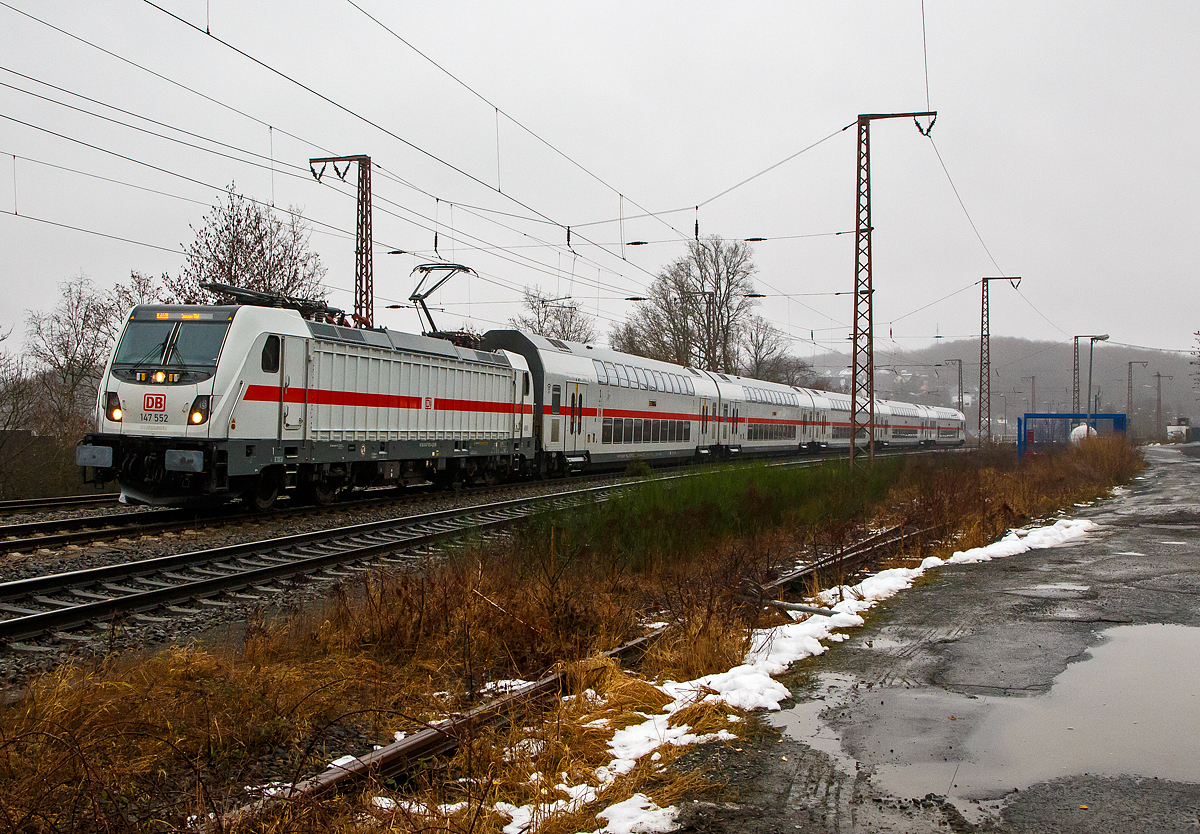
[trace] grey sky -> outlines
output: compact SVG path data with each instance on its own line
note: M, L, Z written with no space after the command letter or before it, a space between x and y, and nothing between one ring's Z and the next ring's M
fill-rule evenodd
M485 330L515 314L523 284L577 298L607 332L662 264L680 255L698 217L694 210L598 226L590 222L697 205L855 120L857 114L926 108L920 2L790 3L357 3L506 113L571 157L566 161L342 0L236 3L225 0L161 0L164 8L212 33L428 152L427 156L284 80L140 0L3 0L0 15L0 81L214 149L214 145L99 107L11 74L10 70L267 158L259 168L150 136L0 86L0 114L193 178L283 206L298 205L316 226L313 243L328 267L332 303L352 308L354 202L303 172L312 155L367 153L386 170L374 174L377 321L393 328L417 329L415 313L381 309L409 295L411 266L432 257L434 225L441 255L473 266L484 279L455 280L435 300L447 327L468 321ZM978 333L980 276L1023 275L1019 293L1001 283L992 285L992 332L1055 341L1080 333L1110 332L1114 341L1174 349L1191 348L1200 292L1191 270L1197 218L1196 43L1200 42L1200 6L1194 3L954 3L926 0L930 105L940 113L932 137L995 263L977 240L929 143L908 119L876 123L872 130L876 328L879 349L927 346L935 335L965 337ZM59 281L82 270L103 286L138 271L174 272L214 190L0 118L0 210L26 215L164 247L164 252L0 214L0 326L21 325L25 310L52 307ZM755 245L764 314L792 336L802 357L846 344L852 301L853 258L854 222L855 132L852 128L699 210L701 234L777 238ZM239 116L39 24L5 6L20 9L262 120ZM197 200L192 203L50 168L34 159ZM467 209L467 205L530 217L532 210L572 228L573 255L559 226ZM383 255L391 246L421 253L419 257ZM487 184L482 186L431 157L438 157ZM654 242L623 250L620 240Z

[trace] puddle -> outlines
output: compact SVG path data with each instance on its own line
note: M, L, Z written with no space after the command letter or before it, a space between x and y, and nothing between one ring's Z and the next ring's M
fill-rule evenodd
M1035 598L1056 599L1070 599L1075 598L1090 590L1090 586L1064 582L1041 584L1028 588L1007 590L1008 594Z
M970 697L932 688L856 690L862 695L841 735L819 713L848 701L856 682L844 676L821 676L820 700L802 703L776 716L774 723L791 736L831 755L841 767L853 772L856 761L870 768L874 784L898 797L922 797L929 793L947 796L980 811L980 802L1057 777L1081 774L1141 776L1200 783L1200 758L1195 751L1200 733L1200 628L1169 625L1118 626L1103 633L1086 660L1069 665L1056 679L1049 694L1027 697Z

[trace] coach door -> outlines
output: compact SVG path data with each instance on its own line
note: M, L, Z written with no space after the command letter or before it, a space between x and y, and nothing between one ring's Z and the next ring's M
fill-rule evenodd
M303 438L307 403L307 340L301 338L283 337L281 341L280 371L279 436L280 441L298 441ZM295 456L296 451L290 453Z
M583 451L587 449L587 438L585 434L586 424L584 418L587 388L586 383L568 382L566 384L568 410L567 429L564 447L565 451Z
M711 403L708 397L701 397L699 400L699 406L698 419L700 428L698 441L697 445L701 446L706 445L709 441L709 426L711 415Z

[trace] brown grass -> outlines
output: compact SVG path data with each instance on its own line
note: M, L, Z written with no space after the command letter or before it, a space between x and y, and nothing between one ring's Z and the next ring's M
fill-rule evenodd
M302 778L342 753L354 753L479 702L484 681L535 676L556 664L568 662L570 699L556 701L509 726L472 731L454 758L405 787L377 782L361 793L285 808L238 825L239 831L384 830L499 831L508 819L488 809L499 800L517 805L563 798L554 787L566 772L569 784L593 783L612 731L662 710L666 697L650 683L595 655L642 632L641 622L663 619L672 627L647 652L641 668L648 677L686 680L729 668L742 660L751 628L771 621L742 598L742 582L764 583L803 553L828 553L870 525L951 523L946 546L960 549L989 542L1008 527L1102 495L1142 466L1135 449L1107 438L1066 453L1022 460L999 451L936 461L913 459L848 486L828 472L818 478L820 508L782 505L759 477L738 476L746 491L725 502L759 519L762 527L727 518L730 532L701 542L692 531L701 517L681 506L666 512L661 496L634 505L648 542L630 559L626 536L611 534L614 516L595 514L596 529L564 519L527 531L500 545L463 547L413 572L376 571L340 586L324 608L251 623L237 645L181 646L149 657L117 657L91 669L67 667L32 682L28 699L0 711L0 831L168 831L190 815L225 811L247 800L243 786ZM670 767L679 751L668 747L613 782L601 802L545 822L543 833L595 830L595 810L641 790L663 804L704 785L704 775ZM702 732L739 728L726 708L700 702L674 716ZM370 796L402 796L429 808L465 801L464 809L452 815L383 810L370 804ZM846 500L867 507L852 519L845 514ZM529 782L532 772L546 773L550 784ZM904 555L915 559L938 551L911 549ZM696 489L697 500L712 506L712 494ZM850 578L838 574L821 580L840 585Z

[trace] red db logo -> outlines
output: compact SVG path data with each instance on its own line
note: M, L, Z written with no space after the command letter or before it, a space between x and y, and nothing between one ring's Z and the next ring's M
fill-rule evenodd
M167 405L167 399L165 394L151 393L145 393L144 398L143 410L149 412L165 412Z

